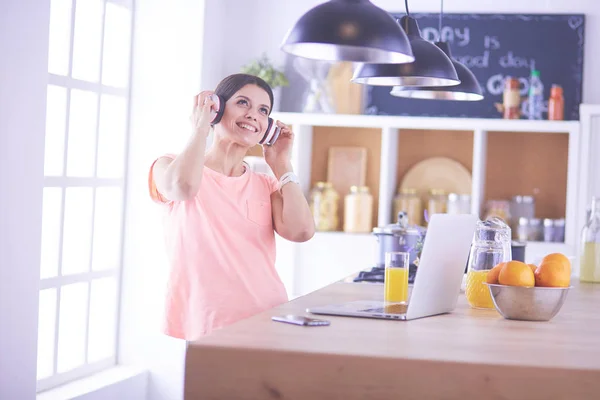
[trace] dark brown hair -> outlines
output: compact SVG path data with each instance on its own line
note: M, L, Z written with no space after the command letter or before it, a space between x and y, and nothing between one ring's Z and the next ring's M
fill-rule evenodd
M253 75L239 73L239 74L230 75L223 79L217 86L215 90L216 94L222 97L225 102L229 100L233 95L243 87L249 84L253 84L265 90L269 96L270 102L269 115L273 105L273 93L271 87L263 79Z

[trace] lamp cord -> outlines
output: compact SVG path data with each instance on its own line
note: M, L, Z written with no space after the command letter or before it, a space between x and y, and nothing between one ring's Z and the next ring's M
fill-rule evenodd
M408 6L408 0L405 0L405 7L407 16L410 16L410 14Z
M439 40L441 43L442 39L442 28L443 10L443 0L441 0L440 12L439 21Z

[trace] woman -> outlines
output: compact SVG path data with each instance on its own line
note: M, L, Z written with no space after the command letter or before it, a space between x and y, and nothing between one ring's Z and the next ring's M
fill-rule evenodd
M214 124L214 143L206 152L206 141L217 104L211 99L212 91L204 91L195 97L192 119L193 134L180 155L168 155L158 158L150 167L149 186L151 198L166 208L165 233L171 268L166 306L166 334L187 340L193 340L214 330L255 314L287 301L287 294L275 268L275 231L285 239L301 243L311 238L315 229L309 206L293 174L290 158L294 135L290 128L277 121L282 133L272 146L263 146L264 158L277 178L251 171L243 160L248 150L259 143L265 132L273 102L272 90L266 82L256 76L235 73L221 81L214 92L225 101L224 112L219 122Z

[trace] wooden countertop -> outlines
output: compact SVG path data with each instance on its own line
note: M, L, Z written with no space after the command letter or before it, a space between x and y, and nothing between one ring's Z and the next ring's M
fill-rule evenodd
M578 284L571 291L559 314L548 322L529 322L505 320L494 310L477 310L469 308L462 293L454 313L410 321L397 321L327 316L315 316L330 320L332 325L325 327L303 327L271 321L271 316L285 314L312 315L304 311L309 306L355 300L382 299L383 285L337 283L217 331L189 345L186 358L185 399L389 399L393 398L412 399L440 398L447 399L600 399L600 285Z

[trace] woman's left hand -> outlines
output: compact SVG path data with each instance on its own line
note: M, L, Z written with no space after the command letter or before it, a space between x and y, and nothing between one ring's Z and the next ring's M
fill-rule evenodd
M291 166L291 154L294 138L294 134L288 126L276 120L277 125L282 129L276 142L271 146L263 145L263 153L266 161L276 175L279 175L279 171L287 169ZM283 171L284 173L288 171Z

